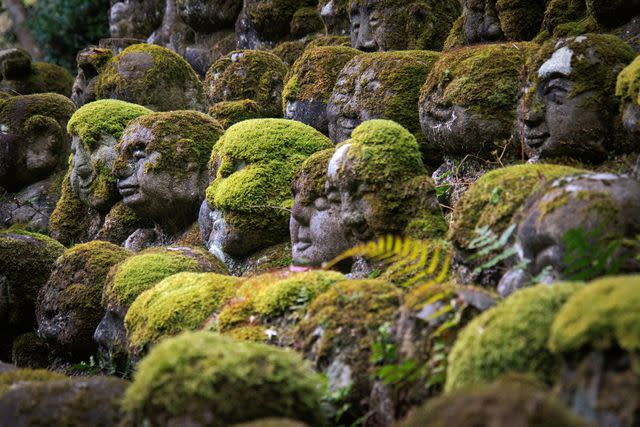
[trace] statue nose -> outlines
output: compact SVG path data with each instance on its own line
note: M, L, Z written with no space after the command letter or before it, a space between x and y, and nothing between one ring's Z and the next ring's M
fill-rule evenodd
M86 179L90 177L92 173L92 171L90 167L86 166L80 166L77 170L78 176L83 179Z

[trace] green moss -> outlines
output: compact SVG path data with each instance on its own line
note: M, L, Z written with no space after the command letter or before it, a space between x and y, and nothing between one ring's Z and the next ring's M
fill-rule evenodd
M139 364L133 383L126 393L123 403L124 409L135 423L141 423L145 418L153 424L167 422L172 419L183 420L188 417L198 423L205 423L213 427L248 421L268 416L295 417L314 426L325 425L320 408L320 382L297 354L262 344L241 342L206 332L187 332L177 337L164 340Z
M559 373L559 360L546 349L546 345L554 318L562 306L583 284L558 283L554 285L539 285L519 291L494 307L486 311L470 322L460 334L449 355L445 390L452 391L461 388L490 382L507 373L527 373L546 383L552 383Z
M359 99L359 109L368 112L369 117L382 119L393 120L408 129L421 144L425 142L420 126L417 106L420 95L420 90L440 54L436 52L426 51L399 51L395 52L379 52L360 55L351 60L343 69L338 78L339 82L336 86L336 92L347 94L354 94L358 85L367 85L372 77L380 82L380 89L375 89L375 96L369 96L364 99ZM341 107L339 99L334 99L334 105ZM360 81L363 75L369 77Z
M469 46L443 53L434 66L421 89L420 104L424 103L428 95L436 103L447 106L457 105L487 118L509 122L515 120L520 81L520 74L528 56L538 47L531 43L506 43L501 44Z
M369 395L369 381L373 373L373 367L370 362L372 347L378 336L379 327L385 322L392 320L393 314L400 305L400 291L389 282L381 280L346 280L335 284L325 292L319 295L310 305L304 319L296 326L294 333L299 348L305 353L313 353L319 366L327 366L333 357L339 356L342 362L350 366L352 386L348 398ZM322 334L318 336L316 329L322 329Z
M465 45L464 27L465 21L465 16L460 16L454 23L444 43L443 50L446 51L452 50L461 47Z
M492 170L473 183L463 195L456 206L448 238L459 248L466 248L474 236L475 230L487 226L496 233L500 233L506 230L518 208L523 205L527 198L541 188L544 184L557 178L582 173L586 171L558 165L532 164L524 164Z
M35 302L39 289L46 283L56 260L66 249L58 242L46 236L26 231L14 226L8 229L0 230L0 268L2 279L3 296L4 302L0 308L0 318L3 324L3 339L0 345L0 354L4 360L8 360L11 342L18 333L30 331L35 324Z
M183 109L203 110L205 103L203 87L196 73L186 61L178 54L164 47L142 43L129 46L115 57L111 59L99 75L95 88L97 99L112 98L143 105L155 111L169 111Z
M549 340L549 347L553 353L563 353L576 352L587 347L604 350L614 347L619 347L630 352L634 352L640 349L640 333L637 308L640 301L640 276L636 275L608 277L596 280L581 289L572 296L558 313L553 323Z
M27 138L31 129L29 127L29 120L38 120L50 118L56 121L60 126L62 133L66 128L67 122L74 112L75 108L74 104L67 98L61 95L50 93L38 94L18 96L14 96L0 100L0 122L9 128L9 130L20 138ZM38 123L32 122L33 126Z
M21 368L30 368L34 369L45 368L50 364L48 358L50 351L46 341L38 336L35 332L29 332L19 336L13 341L11 360L17 366Z
M280 94L282 85L287 72L287 66L279 57L270 52L251 50L233 51L216 61L208 71L205 80L205 86L209 103L213 104L224 101L235 101L249 99L256 102L261 106L262 117L278 117L282 115Z
M234 298L225 305L218 315L215 330L222 333L227 333L240 327L246 326L249 321L250 317L254 314L255 310L253 299L247 298Z
M496 7L502 31L506 39L512 41L521 41L533 39L540 30L541 25L543 21L547 0L496 0Z
M351 41L349 36L324 35L315 38L307 43L306 48L309 49L326 46L338 46L351 47Z
M168 277L140 294L131 305L125 318L129 353L135 357L139 356L152 345L158 342L161 338L174 335L184 331L196 329L202 325L209 316L230 298L232 297L239 279L235 277L221 275L213 273L203 273L183 272Z
M156 170L160 170L171 173L179 177L187 173L188 166L193 163L197 164L201 170L205 169L213 146L224 131L219 123L205 114L194 111L177 111L154 113L143 115L129 122L127 129L144 128L150 130L153 136L152 141L144 148L148 153L156 152L160 154L155 163L146 165L146 173ZM135 143L124 138L116 148L116 152L122 153L114 163L114 170L126 166L122 164L132 157Z
M261 38L272 39L279 39L287 35L290 30L290 24L296 11L307 6L316 6L313 0L265 0L263 1L250 3L244 10L253 26L261 36Z
M587 427L587 423L572 413L549 392L545 387L526 378L507 376L486 387L458 391L432 399L418 409L396 427L440 427L444 426L475 427L480 419L483 425L500 426L538 426Z
M280 119L256 119L241 122L229 128L215 146L211 154L211 168L215 170L215 179L207 189L207 201L211 206L224 212L226 221L239 230L251 230L271 228L275 235L279 236L288 229L289 212L281 208L291 204L290 187L297 168L309 156L315 152L332 146L330 140L314 129L299 122Z
M640 57L638 57L618 75L616 87L616 96L620 97L623 102L631 102L640 105Z
M70 180L71 170L70 164L68 170L63 179L60 193L60 197L50 217L48 225L49 234L61 242L68 245L82 240L89 225L88 207L83 204L72 188Z
M67 130L69 134L79 136L84 144L91 150L95 149L97 143L102 136L111 136L118 140L122 135L124 129L129 121L142 115L150 113L153 111L138 105L116 100L99 100L83 106L74 113L67 125Z
M303 41L296 40L294 41L287 41L279 43L271 52L277 56L290 68L298 58L302 55L305 50L306 46Z
M38 93L56 93L68 97L71 95L74 78L66 69L57 65L41 62L32 62L32 71L25 83L25 91L21 94Z
M283 110L287 102L320 100L327 103L339 74L346 63L356 56L363 53L350 47L334 46L307 49L304 53L296 62L291 70L282 94Z
M578 21L585 18L587 14L585 0L549 0L544 17L544 26L549 32L555 36L555 31L558 26L569 23L574 21Z
M59 380L67 378L64 375L43 369L18 369L16 370L0 373L0 396L8 391L13 384L21 382L38 382Z
M290 22L290 34L295 38L300 38L315 33L324 33L325 28L324 23L316 6L314 6L299 8L294 14Z
M269 317L280 315L290 310L300 308L301 305L307 304L311 301L319 294L325 291L330 287L337 282L346 279L341 273L329 271L309 271L277 282L258 291L254 298L256 312L262 315Z
M281 269L290 266L293 262L291 251L291 242L283 242L260 250L254 253L244 260L244 271L242 271L242 276L251 276L266 273L274 270L275 269Z
M235 124L245 120L260 118L261 114L261 109L258 103L249 99L245 99L243 100L218 102L210 107L208 114L218 121L225 130Z
M444 216L440 214L426 214L418 218L410 221L405 229L405 234L410 237L418 239L430 239L443 237L447 234L448 228L448 223Z
M268 336L266 330L264 326L254 325L244 325L229 330L224 333L224 335L237 340L262 343L266 343L268 340Z
M316 198L325 196L325 185L327 174L327 170L330 160L336 150L332 148L314 153L305 160L301 166L296 176L293 186L293 192L300 203L308 205L314 202Z

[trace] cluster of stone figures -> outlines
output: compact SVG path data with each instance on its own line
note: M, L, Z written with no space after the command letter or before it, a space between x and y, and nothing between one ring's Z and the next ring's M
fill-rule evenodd
M640 140L640 0L126 0L113 2L109 14L112 37L77 53L77 78L55 65L36 62L21 48L0 50L0 320L0 425L256 426L636 426L640 421L640 274ZM364 254L339 258L345 251L384 236L402 236L412 248L429 248L429 273L443 271L438 279L412 280Z

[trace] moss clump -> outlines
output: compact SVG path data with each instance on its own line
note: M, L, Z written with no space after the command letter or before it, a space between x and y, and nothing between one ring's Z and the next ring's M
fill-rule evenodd
M235 124L245 120L260 118L261 114L261 109L258 103L249 99L244 100L219 102L211 106L208 112L209 115L219 122L223 129L227 129Z
M212 148L224 130L216 120L202 113L184 110L146 114L129 122L125 131L125 135L115 149L120 155L114 164L114 170L126 167L126 160L132 157L136 142L135 137L128 138L129 133L133 134L141 128L150 130L153 137L151 141L145 148L148 153L155 152L160 154L153 165L147 164L145 172L159 170L173 174L180 177L187 173L189 165L194 163L198 165L200 170L206 169Z
M640 105L640 57L638 57L618 75L616 87L616 96L620 97L623 102L628 102Z
M420 126L417 106L420 95L420 90L440 54L436 52L426 51L399 51L395 52L377 52L357 56L347 63L339 75L331 102L338 108L342 108L341 94L346 99L353 97L357 87L367 85L372 80L377 80L380 84L379 89L364 91L358 98L358 110L367 112L368 118L386 119L395 121L410 131L421 144L425 142ZM363 75L370 76L366 82L360 82Z
M225 221L241 232L260 230L268 231L265 241L272 244L282 240L282 235L286 235L288 229L289 213L281 208L292 205L290 189L297 168L309 156L315 152L332 146L330 140L311 127L298 122L280 119L256 119L241 122L229 128L215 146L211 154L211 168L215 170L215 178L207 190L207 201L213 208L223 210L225 217Z
M68 121L75 111L75 107L69 99L61 95L50 93L43 94L38 94L19 96L13 96L1 100L0 109L0 122L9 128L10 132L24 138L34 130L30 127L36 125L39 118L51 118L59 124L63 133Z
M439 427L448 425L460 427L470 427L478 425L480 419L483 424L496 427L521 426L541 426L552 425L558 427L585 427L589 425L573 414L550 394L543 385L537 384L527 378L504 377L492 384L483 388L463 390L432 399L402 422L396 427Z
M459 106L489 119L501 120L510 123L515 120L521 70L527 59L537 46L530 43L507 43L499 44L470 46L443 53L433 67L420 92L420 104L426 102L427 96L431 97L433 102L446 106Z
M144 291L151 288L162 280L175 274L183 272L224 271L219 269L221 265L210 254L203 249L197 248L169 247L171 248L154 248L145 250L129 258L112 269L104 289L102 303L105 308L110 309L117 307L128 307Z
M79 136L83 143L91 150L95 149L97 143L102 136L113 136L116 140L121 138L124 129L129 121L142 115L153 112L144 107L126 102L115 100L99 100L83 106L74 113L67 125L67 130L69 134Z
M495 5L502 31L506 39L510 41L525 41L533 39L538 33L542 24L547 0L496 0Z
M39 293L36 308L36 314L38 321L39 333L50 341L60 350L70 354L74 360L83 360L94 353L96 345L92 338L94 332L104 313L100 305L100 299L109 269L132 254L129 251L110 243L101 241L93 241L88 243L77 245L65 251L56 262L55 267L48 280Z
M325 196L325 184L327 176L327 170L330 160L336 150L331 148L314 153L305 160L301 166L297 174L292 187L293 192L297 200L304 205L308 205L314 202L317 198Z
M334 46L307 49L304 53L295 63L291 70L282 94L283 104L283 109L287 102L320 100L326 104L328 101L339 74L346 63L362 52L349 47Z
M231 339L207 332L187 332L159 343L139 365L132 386L127 390L123 404L124 409L135 424L148 420L153 424L189 419L197 424L204 423L213 427L254 420L267 416L294 417L313 426L325 425L320 406L320 388L318 380L297 354L262 344L235 341ZM249 406L242 402L253 402Z
M89 208L81 201L72 188L70 179L71 173L71 164L69 164L69 168L63 179L60 193L60 197L50 217L48 225L48 231L51 236L61 242L67 245L80 241L84 241L90 224Z
M540 285L518 291L503 302L483 313L470 322L460 334L449 355L445 389L449 391L490 382L507 373L529 373L545 383L552 383L559 373L559 360L546 349L552 323L563 304L584 284L558 283L554 285Z
M369 396L370 388L370 379L373 375L373 367L370 361L373 344L377 341L379 327L385 322L390 321L400 304L401 293L395 286L388 282L380 280L348 280L337 283L320 295L310 304L307 314L294 330L298 349L307 354L313 354L317 366L321 369L326 369L335 357L339 357L342 362L351 368L351 386L349 395L345 400L360 406L362 397ZM319 336L316 331L320 328L322 332Z
M58 257L64 252L65 248L58 242L46 236L21 230L15 226L9 229L0 230L0 277L2 277L2 293L5 300L0 306L0 317L3 327L3 338L0 344L0 356L5 360L9 359L9 353L12 340L18 333L31 331L35 324L35 302L38 291L46 282Z
M487 226L497 234L502 233L508 226L517 210L527 199L531 195L540 189L545 183L560 177L583 173L586 171L559 165L531 164L525 164L502 168L488 172L469 187L457 204L449 234L449 239L459 248L466 248L474 236L475 230Z
M209 316L230 298L232 297L239 279L232 276L226 276L213 273L202 273L182 272L166 278L151 288L143 292L135 299L127 313L125 320L129 352L134 358L138 357L150 347L164 337L171 336L187 330L194 330L201 326Z
M95 87L97 99L117 99L145 106L155 111L168 111L184 109L204 110L205 102L203 87L196 73L186 61L178 54L164 47L142 43L129 46L115 57L111 59L99 75Z
M244 12L247 16L252 26L259 34L261 39L274 40L280 39L286 36L290 31L290 24L296 12L302 8L316 6L314 0L263 0L249 3L244 9Z
M61 374L43 369L19 369L0 373L0 396L6 393L11 387L14 384L22 382L44 382L65 379L66 377Z
M324 36L317 37L307 43L306 48L311 49L319 47L330 46L336 46L351 47L351 41L349 36L324 35Z
M68 97L71 95L74 78L66 69L58 65L41 62L33 62L31 72L24 85L25 91L19 92L23 94L48 93L56 93Z
M34 332L29 332L19 336L13 341L11 360L17 366L21 368L28 368L35 369L46 368L49 364L49 348L45 340L41 338Z
M303 53L305 50L306 46L304 42L299 40L294 41L287 41L280 43L274 48L270 51L277 56L290 68L295 62Z
M607 277L593 281L572 296L558 313L551 328L551 335L549 339L549 347L553 353L565 353L576 352L588 347L601 350L619 347L629 352L634 352L640 349L640 333L637 308L640 301L640 276L636 275Z
M270 286L260 289L254 297L256 312L264 316L270 317L280 315L293 308L312 301L316 296L324 292L337 282L346 279L341 273L330 271L310 271L276 282Z
M253 342L260 343L268 343L268 337L265 326L255 325L243 325L226 331L223 335L232 338L236 340Z
M556 29L562 29L557 27L565 27L565 33L567 27L574 25L580 21L587 18L587 14L586 5L584 0L549 0L545 11L543 24L549 34L556 36ZM570 34L574 36L579 34Z
M205 86L208 100L210 104L226 101L235 101L249 99L259 103L263 117L278 117L282 116L281 103L281 93L283 84L287 71L287 66L279 57L270 52L251 50L233 51L216 61L207 72L205 80Z
M290 24L290 35L295 38L300 38L310 34L324 32L324 23L317 8L318 7L304 7L297 10L292 17Z

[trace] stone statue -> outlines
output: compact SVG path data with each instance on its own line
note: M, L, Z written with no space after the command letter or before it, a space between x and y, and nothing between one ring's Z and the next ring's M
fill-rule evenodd
M628 149L619 135L619 101L615 96L616 79L619 72L632 61L635 55L629 46L614 36L608 35L588 34L556 41L550 41L543 46L527 66L527 79L519 106L518 121L525 152L530 159L567 157L590 162L601 162L612 152L621 152Z
M152 32L161 25L166 0L161 1L153 0L112 0L109 15L109 24L111 36L115 38L133 38L146 40Z
M175 111L171 112L147 114L131 121L124 130L120 143L116 147L117 157L114 163L113 171L117 179L117 187L125 205L131 208L137 214L152 221L156 225L153 230L137 230L125 241L125 246L138 250L149 245L164 245L174 243L184 234L195 220L208 183L207 164L211 150L222 133L222 128L215 120L201 113L193 111Z
M21 48L10 48L8 49L0 50L0 91L6 92L12 95L26 95L40 93L56 93L69 97L71 94L71 88L73 84L73 78L67 70L57 65L43 62L34 62L27 51Z
M350 35L350 26L348 8L349 4L349 0L320 0L318 4L320 15L325 25L328 34L332 35L345 36Z
M627 137L633 145L634 151L638 151L638 141L640 141L640 58L636 58L633 62L622 71L618 76L616 90L616 95L620 98L622 103L621 108L623 126L627 134Z

